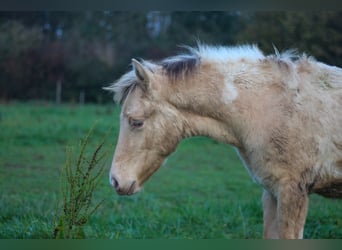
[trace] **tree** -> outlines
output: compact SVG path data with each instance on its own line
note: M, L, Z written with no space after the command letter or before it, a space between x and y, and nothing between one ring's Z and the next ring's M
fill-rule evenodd
M237 36L237 42L244 43L257 43L261 48L269 53L273 53L273 44L280 50L285 50L291 48L295 48L302 52L305 52L329 64L342 66L342 50L341 46L342 42L342 25L341 21L342 16L342 12L258 12L243 15L244 28Z
M141 11L129 12L105 11L70 12L0 12L0 99L41 99L54 100L56 93L56 83L60 81L63 86L62 96L64 101L78 101L80 93L85 93L85 101L100 102L104 99L111 102L112 97L101 90L102 87L112 82L129 69L131 58L140 58L156 60L175 54L180 50L179 45L196 45L196 41L217 45L231 45L249 43L257 44L265 53L274 53L273 44L281 51L291 48L296 48L301 52L305 52L320 60L333 65L342 66L341 46L342 34L342 12L193 12L145 12Z

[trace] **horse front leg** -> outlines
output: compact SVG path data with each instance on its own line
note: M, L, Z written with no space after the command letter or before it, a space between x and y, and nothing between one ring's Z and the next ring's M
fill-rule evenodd
M279 237L285 239L299 239L303 238L303 232L307 214L308 208L309 198L307 193L304 188L302 188L300 184L294 183L289 184L285 184L280 187L277 199L277 217L278 229Z
M265 190L264 189L262 198L263 208L263 219L264 225L263 238L268 239L275 239L279 238L278 232L277 215L277 201L275 197L267 191Z

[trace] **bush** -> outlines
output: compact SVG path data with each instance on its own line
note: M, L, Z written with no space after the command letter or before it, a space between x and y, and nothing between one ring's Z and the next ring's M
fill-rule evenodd
M63 198L62 205L59 205L57 209L53 238L63 238L67 239L74 238L85 238L84 225L88 222L90 217L97 211L102 204L103 200L92 206L92 200L94 191L98 184L106 162L105 161L108 151L101 153L102 147L108 134L96 148L90 157L86 157L86 147L94 130L95 125L89 132L83 142L81 142L77 156L76 157L74 147L67 147L66 154L66 162L62 172L62 194Z

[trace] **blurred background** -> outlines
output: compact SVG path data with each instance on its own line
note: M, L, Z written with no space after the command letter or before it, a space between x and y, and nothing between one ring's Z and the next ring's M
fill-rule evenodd
M263 225L261 200L262 188L252 181L233 148L210 139L201 137L184 140L167 162L145 185L144 191L133 197L118 197L108 182L108 173L119 132L119 121L120 107L113 104L112 93L102 90L130 69L131 58L140 58L156 60L182 52L180 45L196 46L196 41L216 45L237 45L251 43L258 45L266 54L274 53L274 45L280 51L295 48L331 65L342 66L342 12L145 12L114 12L110 11L56 12L41 11L37 12L0 12L0 238L52 238L56 224L56 211L62 199L61 188L65 181L61 172L65 167L68 159L76 159L79 142L85 139L90 128L96 125L88 149L90 156L104 138L108 137L103 149L109 154L104 159L105 170L93 197L93 202L105 201L84 228L84 238L111 238L115 239L146 238L164 239L233 238L262 238ZM304 238L342 238L342 202L312 195L310 199L310 208L304 234ZM69 149L75 149L75 157L67 155Z
M112 96L100 88L112 82L129 69L130 61L132 57L156 60L172 55L180 51L179 45L195 45L197 40L206 43L220 45L232 45L248 43L257 44L266 54L273 53L273 44L280 50L295 48L329 64L342 66L342 12L178 12L128 12L98 11L76 12L0 12L0 103L6 103L13 100L25 101L30 100L41 100L54 102L83 103L107 103L112 101Z

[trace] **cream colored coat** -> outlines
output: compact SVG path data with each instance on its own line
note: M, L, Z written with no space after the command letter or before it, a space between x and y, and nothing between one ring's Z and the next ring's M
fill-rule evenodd
M190 48L190 53L169 58L157 63L133 61L133 70L124 75L112 86L107 89L114 91L116 101L122 103L121 124L119 139L116 149L110 174L111 182L119 194L132 194L140 190L143 184L160 166L166 157L174 151L182 138L200 135L208 136L236 147L246 167L253 179L263 187L264 231L264 238L302 238L308 207L309 194L316 193L329 197L342 198L342 70L316 61L305 56L298 56L288 53L265 56L256 46L228 47L213 47L201 45L197 49Z

